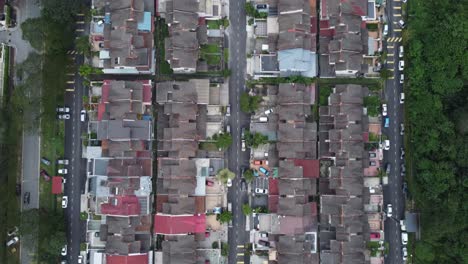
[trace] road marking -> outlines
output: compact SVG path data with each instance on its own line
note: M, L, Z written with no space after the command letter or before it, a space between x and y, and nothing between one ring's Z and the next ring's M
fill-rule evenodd
M403 30L399 29L394 29L395 32L401 32Z
M393 14L394 17L401 17L401 14Z
M394 61L387 61L387 64L394 64Z
M77 29L74 31L80 32L84 32L84 29Z
M393 53L389 53L389 54L386 55L388 56L394 56L394 54Z
M387 48L393 49L395 47L392 45L388 45Z
M246 246L242 245L239 245L236 247L240 248L244 248Z
M244 253L243 252L239 252L238 254L237 252L237 256L244 256Z
M74 81L67 81L68 84L74 84Z
M74 92L74 89L66 89L66 92Z
M398 10L402 9L401 8L401 6L394 6L393 9Z
M86 22L82 21L76 21L76 24L84 24Z

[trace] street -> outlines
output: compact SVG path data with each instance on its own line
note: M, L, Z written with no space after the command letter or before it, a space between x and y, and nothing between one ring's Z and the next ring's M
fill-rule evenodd
M403 104L400 104L399 98L400 94L403 90L403 85L399 83L400 77L400 72L398 69L399 56L398 49L401 44L402 30L398 27L397 23L401 18L401 1L387 1L387 17L389 28L389 35L386 42L387 54L387 68L391 70L394 75L385 82L385 100L388 106L388 115L390 119L390 124L389 128L383 128L383 133L387 135L391 143L390 150L385 152L385 162L389 162L392 168L391 172L388 176L389 183L384 188L384 201L385 205L392 204L393 208L393 216L385 221L385 236L386 240L389 244L389 252L384 263L404 263L402 259L402 253L401 234L399 221L404 218L404 210L405 200L402 188L403 180L400 174L400 167L404 160L400 159L400 149L403 145L403 139L400 133L400 123L403 123Z
M245 217L242 211L242 204L248 203L248 195L247 190L241 190L240 183L241 176L240 171L240 167L248 167L249 157L248 151L241 151L241 131L242 127L249 128L250 117L244 113L240 111L239 97L244 90L246 74L246 55L245 51L246 45L246 18L244 6L244 2L238 1L232 1L229 6L230 26L228 29L229 51L230 56L229 61L229 67L231 71L231 75L229 79L229 97L231 108L230 124L233 143L228 153L229 169L235 173L236 177L233 181L233 186L229 188L228 195L228 202L232 202L232 208L234 216L233 222L233 226L229 228L228 233L229 254L228 263L249 263L249 258L244 252L245 248L244 245L249 242L249 233L245 231Z

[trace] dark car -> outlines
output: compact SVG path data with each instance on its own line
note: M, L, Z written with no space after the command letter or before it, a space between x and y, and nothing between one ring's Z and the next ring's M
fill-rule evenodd
M48 166L52 165L51 164L51 161L47 159L44 157L42 157L41 160L42 163Z
M16 184L16 195L18 195L18 197L21 193L21 184Z
M245 178L242 178L241 181L241 190L246 190L247 188L247 184Z
M25 192L24 195L23 199L23 203L25 203L29 204L30 202L30 192Z
M391 166L391 164L390 163L386 163L386 174L390 174Z
M270 241L260 240L259 239L258 244L263 246L268 247L270 246L270 242L268 242Z

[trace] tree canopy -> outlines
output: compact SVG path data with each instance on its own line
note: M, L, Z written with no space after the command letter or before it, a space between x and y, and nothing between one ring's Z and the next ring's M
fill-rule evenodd
M411 158L414 165L412 172L413 177L410 181L410 190L421 213L422 239L416 242L414 263L468 263L468 253L466 255L468 222L468 194L466 176L468 168L468 135L465 130L459 130L460 118L464 118L468 101L468 56L466 46L468 42L466 11L466 2L442 0L414 0L410 4L408 27L405 33L406 48L409 61L405 74L406 78L405 89L407 94L406 109L409 123L407 133L413 154Z
M252 169L246 169L243 174L243 178L244 177L246 181L250 183L254 179L254 175Z
M235 178L235 173L231 171L227 168L224 168L219 171L216 176L220 182L221 181L224 184L226 184L228 180L228 179L232 179L231 180Z
M246 145L250 147L256 148L260 146L261 145L268 143L268 136L262 134L257 132L252 133L249 131L245 131L245 137Z
M220 223L224 224L222 223L227 223L231 221L233 217L233 216L232 212L228 211L223 211L222 213L217 215L217 219Z
M232 141L232 136L228 133L221 133L213 135L213 140L215 140L215 144L217 148L226 149L231 146L233 139Z
M258 108L262 100L261 96L257 95L255 96L251 96L247 93L242 93L240 99L240 107L242 111L246 113L250 113L255 112Z

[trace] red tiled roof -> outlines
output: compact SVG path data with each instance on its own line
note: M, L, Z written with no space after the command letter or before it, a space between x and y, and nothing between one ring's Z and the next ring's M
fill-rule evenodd
M306 178L319 178L320 163L319 160L305 159L295 159L294 161L294 165L297 166L301 166L303 169L303 176Z
M146 103L151 103L152 95L152 89L151 85L148 84L144 84L143 89L143 102Z
M148 254L144 253L146 254L132 255L106 255L106 263L109 264L148 264L149 262L148 258Z
M320 35L323 36L328 36L330 37L335 35L335 29L321 29L320 31Z
M321 8L321 14L322 18L326 17L327 15L327 4L326 0L321 0L322 3Z
M53 176L52 179L52 194L61 194L63 192L62 187L62 177L57 176Z
M268 198L268 211L271 213L277 213L278 209L279 197L279 195L270 195Z
M310 22L311 24L310 31L312 34L316 34L317 32L317 18L312 16L311 15Z
M138 198L134 195L130 195L126 196L117 196L112 198L110 203L101 204L101 214L114 215L126 216L135 215L139 215L140 213L141 207L138 201ZM111 201L116 201L116 205Z
M320 30L321 29L328 29L330 27L329 24L329 20L321 20L319 23Z
M159 234L165 234L178 235L192 233L204 233L206 230L206 217L205 213L200 215L188 216L154 215L154 233Z
M102 87L101 102L106 103L108 102L108 98L111 86L110 82L112 82L109 80L104 80L103 83Z
M163 206L164 203L168 202L169 198L169 196L167 195L158 194L157 196L156 194L156 201L155 206L156 212L162 212Z
M369 133L368 132L364 132L363 135L363 141L365 142L369 142Z
M105 113L106 109L106 105L104 103L100 103L98 106L98 121L102 121L103 115Z
M269 194L272 195L277 195L279 194L278 179L270 178L269 179Z

